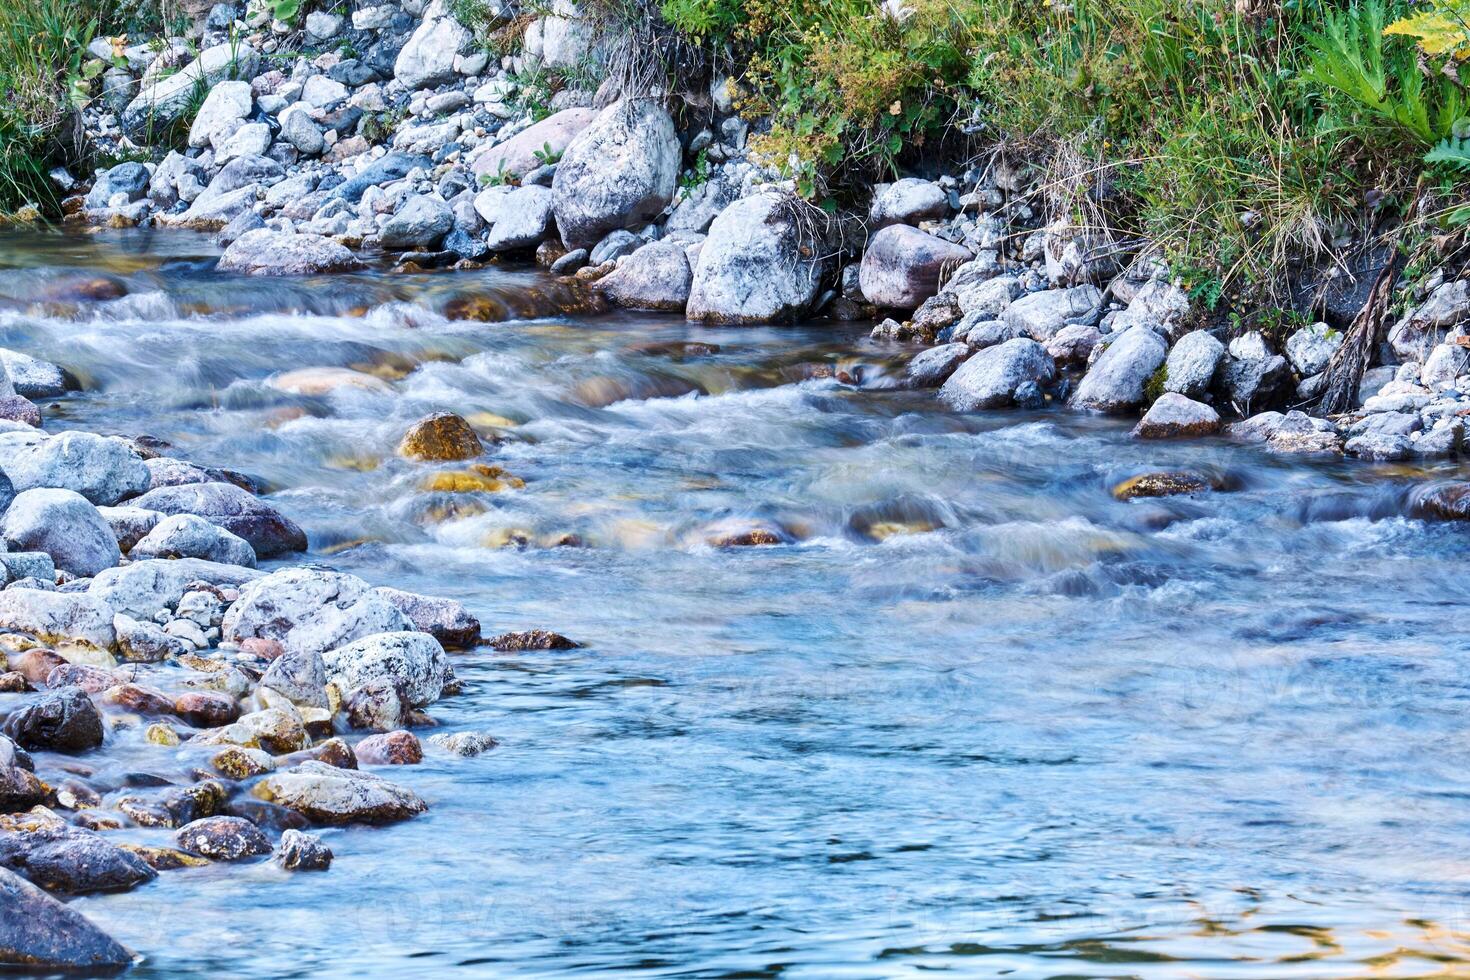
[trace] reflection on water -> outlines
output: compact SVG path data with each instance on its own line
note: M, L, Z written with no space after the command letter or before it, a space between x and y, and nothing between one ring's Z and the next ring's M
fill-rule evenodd
M845 326L709 330L664 317L555 315L575 298L531 270L266 282L215 276L203 238L139 234L8 239L0 255L0 344L64 363L88 390L46 408L49 427L153 435L184 457L257 475L312 536L312 559L386 584L462 598L492 631L546 626L587 644L571 652L457 655L466 692L433 708L442 726L493 730L503 746L477 760L431 760L393 773L430 801L431 813L400 827L327 831L339 859L328 874L288 877L267 864L174 871L130 894L83 898L77 906L148 958L139 975L465 975L890 976L937 970L976 976L1302 977L1466 975L1470 949L1470 758L1470 586L1464 528L1401 518L1412 471L1270 458L1223 442L1138 444L1123 423L1053 412L952 415L926 393L899 390L902 355ZM405 462L392 451L409 422L435 409L464 414L494 446L493 475ZM1230 491L1123 503L1109 489L1139 472L1177 468L1220 476ZM377 381L282 390L278 373L348 367ZM489 303L508 312L494 323L448 317ZM745 549L715 545L754 533L786 543Z

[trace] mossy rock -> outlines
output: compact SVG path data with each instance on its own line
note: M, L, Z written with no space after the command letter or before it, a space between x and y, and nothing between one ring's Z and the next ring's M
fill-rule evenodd
M412 459L427 461L456 461L472 459L484 453L484 447L479 437L465 419L453 413L435 413L415 423L405 435L398 448L399 455Z
M1184 471L1148 473L1133 477L1118 484L1112 490L1113 496L1120 500L1192 494L1212 490L1213 486L1210 480L1198 474Z
M508 489L520 489L525 486L524 481L508 473L498 466L475 464L464 470L442 471L428 475L421 483L423 489L430 492L466 493L471 492L498 492Z

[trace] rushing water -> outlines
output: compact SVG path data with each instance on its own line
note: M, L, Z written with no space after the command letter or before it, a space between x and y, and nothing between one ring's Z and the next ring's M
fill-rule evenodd
M75 905L146 958L137 976L467 975L831 976L1308 977L1470 974L1470 627L1466 529L1401 518L1408 469L1274 459L1222 441L1135 443L1125 423L1052 411L958 415L897 384L904 355L849 326L711 330L659 315L536 316L558 288L534 270L351 276L293 282L216 276L205 237L112 233L0 240L0 344L65 364L86 391L45 406L47 425L166 439L174 455L258 475L311 536L311 560L385 584L462 599L492 632L544 626L587 644L563 653L455 655L465 692L431 709L445 728L489 729L503 744L484 756L392 770L431 803L429 814L399 826L325 831L338 859L328 874L288 876L266 863L167 872L138 891L79 899ZM465 496L423 491L424 467L393 456L405 426L432 410L454 410L503 435L490 457L526 487ZM1108 490L1138 472L1185 467L1217 475L1230 490L1190 498L1119 503ZM266 383L275 372L317 366L369 369L393 388L292 396ZM752 524L785 532L789 545L714 549L711 535ZM446 319L464 308L492 308L503 322ZM89 288L75 295L101 269L119 289Z

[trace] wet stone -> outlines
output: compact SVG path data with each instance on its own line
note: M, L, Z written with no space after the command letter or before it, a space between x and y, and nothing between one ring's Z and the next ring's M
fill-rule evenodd
M393 731L367 737L358 743L354 749L359 763L370 765L411 765L421 763L423 758L422 747L417 737L410 732L404 731Z
M580 647L578 643L560 634L542 629L503 633L487 641L487 645L500 652L517 652L537 650L565 650Z
M475 458L485 451L477 434L463 418L451 413L436 413L419 421L405 434L398 448L399 454L411 459L427 461L457 461Z
M1113 496L1120 500L1193 494L1209 491L1212 487L1211 481L1198 474L1180 471L1142 474L1119 483L1112 489Z
M237 861L271 853L272 847L268 838L253 824L244 818L231 816L215 816L194 821L181 828L174 837L180 849L219 861Z
M334 856L332 851L318 836L291 829L283 832L275 853L275 861L285 871L324 871L329 869Z

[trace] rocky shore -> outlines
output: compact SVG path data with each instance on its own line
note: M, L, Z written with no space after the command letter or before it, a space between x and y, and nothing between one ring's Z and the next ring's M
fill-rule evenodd
M308 547L303 529L255 493L251 478L161 455L157 444L74 431L49 435L28 420L0 422L0 571L0 910L0 964L47 970L122 968L133 956L56 898L130 889L175 869L211 863L272 859L284 871L327 870L333 853L311 827L403 821L425 811L429 804L399 782L360 767L414 765L427 753L470 757L495 747L495 738L476 729L415 734L433 726L432 705L457 691L451 652L482 645L480 624L459 602L373 586L357 577L310 565L257 569L259 559L286 559ZM421 462L474 459L485 449L462 419L436 414L409 429L399 451ZM500 649L544 649L570 640L538 630L488 640ZM21 361L20 377L65 377L55 365ZM29 416L24 395L8 394L11 415ZM159 829L172 832L170 844L158 844Z
M1470 281L1431 276L1373 356L1352 412L1329 420L1309 415L1355 308L1351 299L1326 312L1334 322L1303 323L1272 336L1201 327L1197 308L1145 245L1126 248L1045 211L1045 174L998 159L957 174L879 184L857 235L796 198L792 182L749 158L739 82L725 76L694 97L633 90L603 68L613 43L568 0L528 18L521 52L492 59L443 1L360 5L348 15L313 12L300 29L275 21L263 6L215 5L199 28L198 55L185 39L94 49L107 63L104 101L84 114L95 143L119 153L153 151L159 162L125 162L74 184L70 220L116 227L151 225L212 231L226 247L218 269L255 275L323 274L357 268L364 257L390 255L405 273L531 259L565 278L577 310L610 306L677 313L708 324L785 322L800 318L880 319L874 338L932 347L914 356L908 379L961 410L1063 403L1076 410L1143 417L1135 433L1142 438L1196 437L1217 432L1279 452L1353 456L1379 462L1458 455L1470 396L1470 353L1461 324L1470 319ZM528 71L589 68L585 87L567 86L543 103L525 87ZM160 134L188 129L185 149L162 152ZM1365 285L1344 280L1334 290L1360 300ZM493 319L505 314L489 304L460 314ZM497 24L521 15L505 5Z

